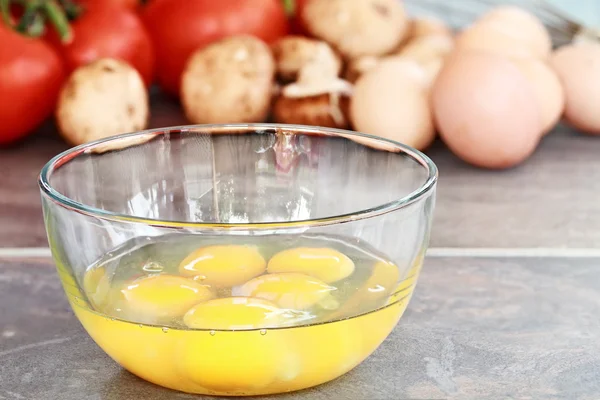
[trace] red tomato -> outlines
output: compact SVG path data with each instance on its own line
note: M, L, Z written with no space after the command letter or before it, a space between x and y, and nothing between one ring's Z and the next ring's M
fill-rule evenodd
M304 6L308 0L293 0L293 14L291 17L291 33L298 35L307 35L307 31L304 26L301 17L302 11Z
M40 39L29 38L14 31L0 21L0 77L0 145L6 145L24 137L36 128L52 114L58 95L65 78L64 68L61 59L49 45Z
M139 0L79 0L76 2L83 5L103 3L113 5L121 6L131 10L137 10L141 4Z
M128 63L138 70L147 85L151 85L154 75L154 69L155 59L153 47L150 37L143 24L135 12L103 1L95 1L84 8L82 12L71 24L73 40L67 44L61 43L55 31L50 29L50 40L64 59L69 73L78 67L89 63L97 59L107 57L120 59Z
M287 34L289 25L281 0L154 0L147 5L142 13L143 19L153 39L157 56L157 79L162 88L170 94L178 95L179 91L181 76L188 58L196 50L225 37L237 34L251 34L267 42L271 42Z

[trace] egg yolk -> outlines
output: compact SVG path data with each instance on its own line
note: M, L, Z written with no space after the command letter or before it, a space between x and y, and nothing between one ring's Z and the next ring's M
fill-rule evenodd
M389 262L379 261L374 265L372 274L367 280L359 292L366 301L375 301L391 294L398 282L400 277L400 273L397 266Z
M387 296L391 296L393 292L397 289L400 273L397 266L389 262L379 261L373 267L371 274L367 279L349 299L344 304L337 312L331 315L331 319L346 317L374 310L389 303L385 302Z
M236 395L254 394L263 390L276 382L289 382L296 378L300 372L301 368L298 352L290 348L284 336L274 332L236 331L196 332L193 340L182 341L178 350L175 355L180 375L188 378L196 384L221 394Z
M214 293L209 286L199 283L187 278L173 275L153 275L133 281L120 290L123 301L119 305L122 312L134 321L149 323L156 323L164 319L180 317L194 305L214 298Z
M396 301L399 301L405 305L407 305L411 298L422 267L423 257L418 257L413 263L410 269L407 273L406 278L399 282L388 300L387 304L390 304Z
M299 387L307 387L331 380L348 371L358 364L363 359L362 336L362 331L356 329L352 319L344 321L296 328L289 330L289 343L293 348L301 350L299 354L302 372L293 383Z
M348 277L354 272L355 266L353 262L350 258L336 250L329 248L311 248L301 247L282 251L274 255L270 260L267 267L268 273L279 273L294 272L307 274L317 278L326 283L330 283L338 281Z
M241 329L252 329L268 327L275 327L281 325L285 320L285 311L280 309L273 303L269 301L261 299L245 297L230 297L211 300L197 305L190 309L184 316L183 320L186 326L193 329L213 329L218 330Z
M118 363L126 369L138 376L155 384L182 389L195 390L201 389L191 385L186 379L182 377L176 369L176 361L174 357L176 349L176 344L187 339L182 331L171 330L166 333L159 327L141 327L137 324L133 324L102 317L78 307L74 307L74 311L85 328L97 344Z
M204 283L217 287L232 287L243 283L263 273L266 267L266 262L260 253L256 248L250 246L234 245L222 245L220 246L209 246L200 248L191 253L180 263L179 270L181 275L201 277Z
M212 300L198 305L189 310L184 317L184 323L191 328L216 330L209 332L197 332L193 340L183 344L178 360L182 373L201 386L233 394L242 394L246 391L265 387L275 380L289 380L295 378L300 371L299 363L296 352L290 352L281 336L274 332L250 330L246 331L242 329L250 329L274 327L284 324L286 317L285 312L269 301L255 298L231 297ZM238 331L226 331L238 329Z
M95 308L100 309L104 306L108 299L110 291L110 282L105 268L103 267L89 269L84 276L83 285L84 290L90 302Z
M310 308L318 304L326 309L335 309L339 305L332 295L336 288L328 285L317 278L308 275L297 273L281 273L277 274L269 274L260 276L249 281L243 285L234 289L234 294L238 295L265 299L273 302L280 307L288 309L303 310Z

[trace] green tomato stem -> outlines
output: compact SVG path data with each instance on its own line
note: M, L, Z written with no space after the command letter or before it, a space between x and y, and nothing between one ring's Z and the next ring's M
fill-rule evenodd
M41 0L11 0L0 0L0 10L2 14L2 20L12 29L23 35L34 38L42 36L45 31L45 22L43 16L40 14ZM11 3L15 3L24 7L23 14L17 23L14 22L11 13Z
M10 28L14 28L14 25L11 17L10 10L10 0L0 0L0 12L2 17L2 21Z
M69 21L65 12L64 11L55 0L49 0L43 2L41 7L45 15L48 19L54 28L57 32L60 38L62 43L67 44L73 40L73 36Z
M58 0L59 4L65 12L68 20L71 21L76 20L84 11L82 6L69 0Z
M295 15L296 7L295 1L293 0L283 0L284 8L288 16L292 16Z
M16 26L16 30L22 33L30 33L30 28L35 21L40 18L35 18L40 15L38 13L40 5L36 2L33 1L25 3L25 9L21 18Z
M2 19L6 25L20 33L30 37L39 37L45 34L46 24L47 19L57 32L60 38L63 43L69 43L73 37L69 22L64 11L55 0L0 0L0 11ZM14 24L11 13L11 3L16 3L24 6L24 12L18 23Z

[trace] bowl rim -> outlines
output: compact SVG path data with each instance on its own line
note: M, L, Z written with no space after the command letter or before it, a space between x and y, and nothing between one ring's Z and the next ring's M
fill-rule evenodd
M38 184L42 193L54 203L70 211L108 221L127 223L137 223L165 229L242 230L266 230L324 226L371 218L399 210L420 201L436 188L438 177L438 168L430 158L419 150L392 140L354 131L313 126L271 123L253 123L251 124L207 124L183 125L151 129L117 135L83 144L64 151L55 156L44 165L38 177ZM394 147L394 152L404 154L427 170L427 178L418 188L405 196L387 203L348 213L318 218L292 221L276 222L275 221L234 223L196 222L156 219L140 217L105 210L77 202L53 188L49 181L54 171L81 155L92 153L92 149L114 142L131 140L136 145L136 140L145 137L150 140L161 135L199 131L203 133L209 133L230 131L234 133L242 131L259 133L272 130L305 135L323 135L332 137L361 138L366 141Z

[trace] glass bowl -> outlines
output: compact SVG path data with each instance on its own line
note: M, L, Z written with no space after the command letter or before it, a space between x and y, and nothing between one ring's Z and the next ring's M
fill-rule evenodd
M46 230L60 279L75 315L95 342L121 366L147 381L183 392L216 395L262 395L300 390L335 379L361 363L383 342L400 319L413 292L428 244L438 171L430 159L418 151L394 142L346 131L312 127L263 124L244 125L188 126L153 130L118 136L73 148L52 159L41 171L40 182Z

